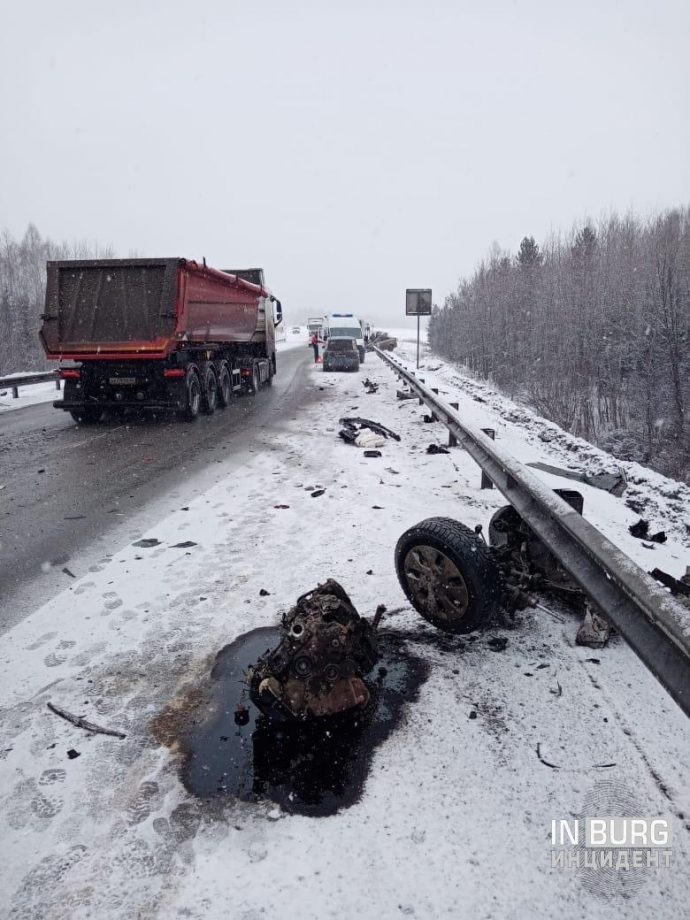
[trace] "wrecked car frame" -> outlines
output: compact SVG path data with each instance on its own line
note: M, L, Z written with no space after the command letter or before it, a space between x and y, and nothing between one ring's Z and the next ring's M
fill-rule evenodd
M458 412L436 394L397 360L374 347L377 354L427 405L487 475L517 512L593 603L602 610L644 663L685 712L690 716L690 640L684 627L685 612L669 593L652 579L624 553L504 449L482 432L464 424Z

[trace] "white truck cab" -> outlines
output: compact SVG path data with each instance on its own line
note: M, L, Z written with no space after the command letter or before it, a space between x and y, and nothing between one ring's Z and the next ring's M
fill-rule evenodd
M365 358L365 346L364 335L361 322L354 313L333 313L325 316L322 330L324 338L328 338L332 336L350 338L355 341L360 355L360 362L364 362Z

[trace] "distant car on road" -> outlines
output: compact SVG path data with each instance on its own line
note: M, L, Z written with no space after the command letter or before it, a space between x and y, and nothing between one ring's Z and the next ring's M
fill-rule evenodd
M330 371L342 370L347 371L358 371L360 366L360 357L356 342L353 338L332 336L328 340L323 353L323 371Z
M301 327L299 326L293 326L290 330L291 334L296 335L300 335L302 331Z

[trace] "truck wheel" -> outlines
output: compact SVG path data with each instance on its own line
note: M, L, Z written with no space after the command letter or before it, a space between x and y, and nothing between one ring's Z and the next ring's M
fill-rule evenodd
M201 405L201 385L197 371L191 368L187 372L185 380L185 408L181 411L180 416L183 420L192 421L197 418Z
M210 365L206 367L203 378L204 382L202 394L201 407L204 414L211 415L215 412L218 400L218 385L214 369Z
M90 408L83 408L76 410L71 410L70 413L74 421L80 424L93 424L97 423L101 420L103 413L102 409Z
M232 384L229 370L226 362L222 362L220 369L218 380L218 405L222 408L229 406L232 398Z
M408 530L398 540L395 551L395 567L401 587L417 611L431 624L447 632L466 633L489 625L501 603L503 595L503 581L496 562L486 544L469 528L457 521L445 518L431 518L421 522Z

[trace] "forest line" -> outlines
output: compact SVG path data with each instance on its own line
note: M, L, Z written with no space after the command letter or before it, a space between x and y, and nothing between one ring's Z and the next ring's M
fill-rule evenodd
M690 207L680 207L643 219L632 214L585 222L565 234L552 234L541 246L531 237L524 237L515 257L495 245L469 278L463 278L429 320L429 343L436 353L466 367L475 376L488 380L571 432L601 446L621 459L640 461L684 482L690 478L690 439L688 420L690 389L688 338L690 327Z

